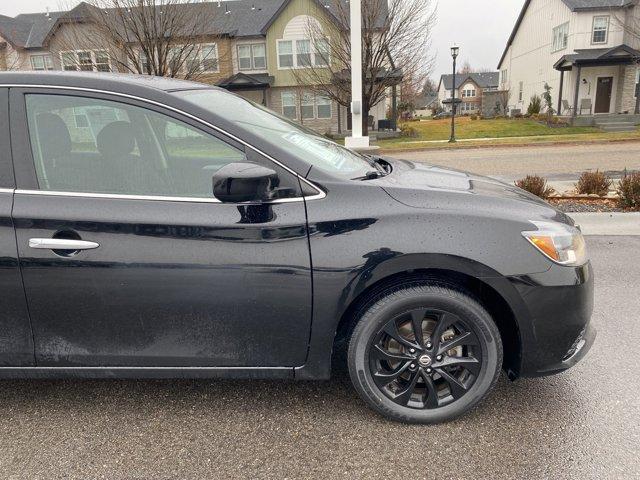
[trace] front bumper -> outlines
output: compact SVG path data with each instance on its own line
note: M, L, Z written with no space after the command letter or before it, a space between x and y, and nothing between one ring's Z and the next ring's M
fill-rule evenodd
M519 307L514 310L520 329L521 353L518 376L539 376L555 374L570 368L585 356L594 342L597 331L589 324L593 310L594 286L593 271L590 262L583 266L574 268L554 265L545 273L508 278L521 300Z

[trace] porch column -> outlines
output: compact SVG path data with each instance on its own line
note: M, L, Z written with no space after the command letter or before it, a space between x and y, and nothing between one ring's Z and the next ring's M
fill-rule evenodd
M267 107L267 88L263 88L263 97L262 102L263 106Z
M581 79L581 70L582 70L581 66L578 66L577 70L576 83L575 81L574 103L572 113L572 117L576 117L578 111L579 105L578 107L579 97L579 91Z
M564 75L564 70L560 70L560 81L558 99L558 106L557 115L562 115L562 97L563 93Z

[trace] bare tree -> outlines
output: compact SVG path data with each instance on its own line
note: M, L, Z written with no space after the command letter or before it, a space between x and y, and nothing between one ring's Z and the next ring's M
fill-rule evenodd
M468 60L466 60L463 64L462 66L457 73L460 74L464 75L476 72L474 68L473 68Z
M58 30L50 41L62 55L63 67L74 61L81 70L101 69L108 57L107 66L121 72L193 79L207 72L216 71L221 60L217 41L224 30L222 15L218 15L219 8L213 3L194 0L87 0L58 20L66 27ZM100 52L101 57L89 55L65 54L69 49L75 51L82 49Z
M404 83L415 83L416 89L421 89L433 65L433 56L429 54L432 29L436 16L433 0L362 0L362 66L363 88L362 102L363 120L363 133L368 135L368 119L370 109L385 98L390 87L398 84L402 77ZM310 90L330 98L345 107L349 107L351 98L351 47L349 27L349 4L343 0L333 0L323 18L309 21L306 29L314 56L302 57L303 67L292 70L297 83L309 86Z
M438 90L438 85L433 79L428 77L429 78L426 78L422 89L422 93L425 94L436 94Z

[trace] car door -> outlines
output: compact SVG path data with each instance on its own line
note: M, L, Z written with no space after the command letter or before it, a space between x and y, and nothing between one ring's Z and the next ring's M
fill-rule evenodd
M7 88L0 88L0 290L2 294L0 317L0 367L14 366L21 367L34 366L34 350L31 330L19 268L14 228L11 218L11 213L13 202L13 194L15 183L12 165L9 132L9 97Z
M33 326L37 366L287 367L304 364L311 323L311 275L305 212L298 178L239 143L179 114L131 98L63 90L11 89L13 151L18 185L13 212L21 268ZM281 184L291 187L292 197L285 202L251 206L219 203L212 195L212 173L230 162L250 160L277 169Z

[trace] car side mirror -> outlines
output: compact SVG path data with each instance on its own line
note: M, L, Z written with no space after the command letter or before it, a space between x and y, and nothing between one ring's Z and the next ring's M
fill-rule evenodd
M238 162L228 164L221 168L214 174L212 179L213 193L214 197L224 203L235 203L260 202L272 200L276 196L279 183L278 175L274 170L252 163L239 163Z

